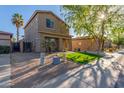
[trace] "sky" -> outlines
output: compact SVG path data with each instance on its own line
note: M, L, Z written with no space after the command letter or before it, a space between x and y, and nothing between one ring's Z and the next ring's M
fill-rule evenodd
M59 5L38 5L40 6L36 5L29 5L31 6L27 5L23 6L25 5L4 5L2 6L1 4L0 9L0 31L5 31L10 32L14 34L15 37L16 35L16 29L15 25L13 25L11 21L12 17L12 16L14 13L18 13L22 15L24 20L24 27L25 25L35 10L48 10L53 12L59 17L64 20L64 19L61 14L60 7ZM19 33L20 31L20 37L24 35L24 31L23 27L21 27ZM70 35L74 35L73 31L71 29L70 31Z

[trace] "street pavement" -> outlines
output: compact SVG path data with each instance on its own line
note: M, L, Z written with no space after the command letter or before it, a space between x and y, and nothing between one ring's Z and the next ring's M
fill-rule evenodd
M10 87L11 79L10 81L11 70L10 59L10 55L8 54L0 54L0 86L1 88L5 88Z

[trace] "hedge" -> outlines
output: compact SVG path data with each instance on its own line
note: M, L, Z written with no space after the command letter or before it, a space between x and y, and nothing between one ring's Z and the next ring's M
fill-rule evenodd
M10 46L1 46L0 44L0 54L5 54L10 53Z

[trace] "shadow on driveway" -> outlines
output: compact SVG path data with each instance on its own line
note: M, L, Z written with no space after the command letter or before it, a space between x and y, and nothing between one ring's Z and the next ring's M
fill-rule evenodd
M92 64L94 65L88 64L84 65L71 62L65 62L57 65L49 64L42 66L38 66L39 62L37 61L30 61L21 65L18 62L17 67L14 64L12 71L12 80L13 82L11 87L16 88L27 88L31 87L48 88L58 88L56 87L75 88L91 87L100 88L109 88L114 87L116 82L118 78L117 77L119 74L119 70L117 69L115 69L115 65L113 63L110 67L104 68L102 65L102 60L98 59L97 59L96 63ZM23 64L23 61L22 62Z

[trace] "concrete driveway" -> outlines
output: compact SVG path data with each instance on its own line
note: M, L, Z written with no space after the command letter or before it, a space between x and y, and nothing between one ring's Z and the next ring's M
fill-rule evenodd
M11 87L24 87L45 88L85 88L91 87L94 88L108 88L119 87L124 87L121 82L120 84L120 79L123 80L124 76L121 76L120 78L120 74L123 68L124 56L123 51L120 52L122 53L114 53L113 52L112 57L104 57L103 59L95 61L93 64L89 64L85 65L78 64L71 62L65 62L58 65L49 64L42 66L38 66L38 60L36 61L37 60L30 62L32 61L26 63L22 66L18 64L18 68L16 65L16 69L13 69L14 73L13 74L13 80L12 78L13 83ZM121 63L122 65L119 64Z
M38 65L40 64L40 60L39 59L40 55L36 53L15 53L11 54L11 58L10 55L9 54L7 55L0 55L0 87L4 87L25 88L32 88L30 87L39 88L90 88L88 87L95 88L107 88L120 87L124 87L124 63L124 51L120 51L120 52L109 54L113 56L108 56L96 61L91 64L83 65L71 62L62 62L61 64L55 65L52 64L48 62L46 65ZM46 57L46 61L51 61L51 57ZM11 66L10 65L10 57L11 59ZM10 74L11 75L11 81L10 79Z
M124 88L124 55L124 51L120 51L122 52L118 52L123 55L123 56L121 56L117 63L118 64L114 64L116 65L119 66L117 67L120 71L117 82L116 81L115 87L118 88Z
M10 64L10 54L0 54L0 68L2 66L6 66Z
M111 58L109 61L108 57L104 57L103 60L97 60L95 64L91 65L78 65L78 67L74 68L69 70L64 73L62 73L59 75L55 77L48 80L46 79L44 79L42 83L35 85L32 87L39 88L115 88L113 87L120 88L124 88L124 56L124 52L123 50L120 52L114 53L112 54L113 58L113 61ZM104 62L109 62L108 65ZM72 63L69 65L73 64L75 63Z

